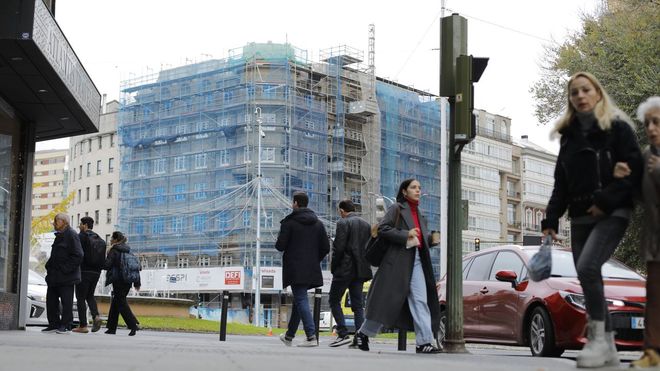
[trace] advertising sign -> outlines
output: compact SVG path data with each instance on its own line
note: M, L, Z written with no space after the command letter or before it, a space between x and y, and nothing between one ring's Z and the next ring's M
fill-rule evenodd
M155 269L146 269L141 271L141 276L142 290L155 291L199 292L210 291L220 291L225 290L240 291L244 291L245 275L243 267L199 267L197 268Z

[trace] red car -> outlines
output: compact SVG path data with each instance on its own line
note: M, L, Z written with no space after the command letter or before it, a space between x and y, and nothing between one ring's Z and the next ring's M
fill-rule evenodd
M527 275L527 261L538 251L538 247L522 247L511 245L491 248L466 255L463 259L463 293L464 337L467 342L490 343L529 346L533 355L556 357L561 355L565 349L581 349L586 341L585 335L586 319L585 302L574 265L571 251L566 249L552 249L553 262L551 278L540 282L532 282ZM616 344L619 349L641 349L643 342L645 295L645 279L618 261L611 259L602 268L605 286L605 293L616 334ZM446 322L446 276L437 285L444 326ZM443 326L438 337L443 338Z

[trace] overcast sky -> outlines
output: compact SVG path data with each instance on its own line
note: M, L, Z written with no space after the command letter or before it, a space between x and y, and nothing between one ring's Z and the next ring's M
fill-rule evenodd
M56 19L101 94L107 94L109 100L118 98L122 80L209 58L225 58L230 49L238 48L250 42L288 42L297 47L308 51L310 59L318 62L319 50L340 45L347 45L365 51L365 62L368 43L368 25L373 22L376 28L375 49L376 75L438 94L439 58L437 48L439 44L439 18L441 14L441 1L358 1L286 1L254 0L250 2L206 0L116 0L105 2L82 0L58 0L56 4ZM533 115L533 103L529 89L538 78L544 44L562 40L580 27L580 14L594 12L602 0L546 0L542 1L514 0L447 0L445 15L456 12L468 18L468 52L474 56L490 58L489 65L475 89L475 107L511 118L514 139L526 133L532 141L556 153L559 144L548 140L550 125L542 126ZM37 143L37 149L68 148L68 139Z

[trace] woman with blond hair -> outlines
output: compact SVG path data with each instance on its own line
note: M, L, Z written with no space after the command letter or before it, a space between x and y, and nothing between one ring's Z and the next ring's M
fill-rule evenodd
M588 341L577 357L577 367L591 368L616 365L619 361L616 349L612 324L604 294L601 267L612 255L624 235L632 213L633 205L633 190L641 179L642 169L641 154L630 119L615 106L598 80L588 72L578 72L569 78L567 90L567 107L563 116L559 119L553 132L561 137L560 146L554 173L555 183L542 225L543 235L551 235L555 240L559 219L567 209L571 220L571 244L574 261L584 296L588 318L587 329ZM623 178L614 178L614 167L617 162L626 162L631 169L630 174Z

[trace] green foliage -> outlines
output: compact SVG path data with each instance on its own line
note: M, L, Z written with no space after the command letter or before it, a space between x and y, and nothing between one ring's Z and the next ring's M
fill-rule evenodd
M596 76L619 108L634 119L638 105L648 97L659 94L660 66L657 59L660 54L660 7L658 1L639 0L623 0L610 3L610 10L599 10L596 14L583 16L582 30L572 35L561 44L547 46L541 78L530 90L536 101L535 114L541 123L548 124L561 115L567 103L566 83L570 75L580 71L588 71ZM637 251L640 239L641 213L636 211L626 234L616 254L619 259L633 268L643 271L644 267ZM648 143L642 127L638 124L638 136L642 145Z

